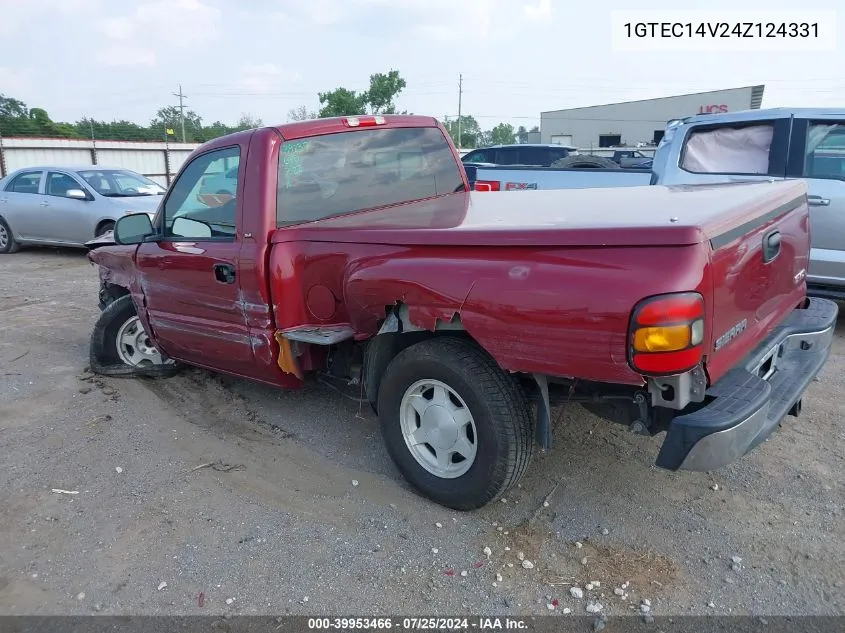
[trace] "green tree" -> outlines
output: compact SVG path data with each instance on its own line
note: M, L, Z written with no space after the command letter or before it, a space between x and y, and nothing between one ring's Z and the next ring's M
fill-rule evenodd
M367 99L367 93L360 93L341 87L326 93L319 93L318 96L320 103L323 107L319 110L319 117L324 118L329 117L358 115L366 113Z
M234 127L225 124L218 120L203 128L203 139L208 140L230 134L238 130Z
M341 87L325 93L317 93L321 106L319 113L319 118L358 115L369 113L374 114L391 114L396 113L395 99L406 86L406 81L402 78L397 70L391 69L387 74L377 73L370 76L370 84L368 90L360 92Z
M84 118L73 124L76 132L77 136L99 140L144 141L161 141L162 134L151 129L133 122L125 120L121 120L109 122L99 121L89 118Z
M263 122L260 117L247 113L243 113L240 117L235 127L240 130L245 130L263 127Z
M540 133L540 129L539 127L535 125L529 131L530 134L533 134Z
M497 145L502 144L500 145L512 144L516 142L516 137L513 126L510 124L504 123L500 123L491 130L490 134L491 140L491 144Z
M459 143L457 138L458 134L458 119L446 121L445 126L454 143L458 145L462 148L473 148L481 146L480 142L482 133L479 125L475 118L470 115L462 115L460 118L460 128L461 142Z
M377 73L370 76L370 87L366 94L366 102L370 109L370 114L396 114L396 107L394 101L396 97L406 86L406 81L402 78L397 70L391 69L387 74Z
M0 118L22 118L28 116L28 109L25 103L17 99L5 96L4 94L0 93Z
M53 122L46 111L41 108L33 108L29 110L29 118L35 126L36 134L48 137L72 138L78 135L75 129L71 124Z
M154 130L158 131L158 138L162 138L168 129L173 131L172 140L182 140L180 112L179 108L175 106L166 106L158 110L155 116L150 123L150 127ZM196 142L204 140L203 136L202 118L192 110L186 110L184 114L185 134L185 140L189 142Z
M318 112L307 110L306 106L302 105L297 108L289 110L287 117L289 121L301 121L314 119L318 118Z
M516 132L516 139L518 143L522 144L527 143L528 137L528 131L524 126L520 125Z

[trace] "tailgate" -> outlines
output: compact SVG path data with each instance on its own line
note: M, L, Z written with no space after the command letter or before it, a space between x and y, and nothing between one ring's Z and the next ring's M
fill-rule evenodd
M723 224L716 229L707 232L710 240L713 288L711 307L711 342L707 367L711 383L716 381L763 341L771 329L787 317L805 296L810 242L808 209L805 184L802 180L759 185L761 194L747 215L736 220L733 226Z

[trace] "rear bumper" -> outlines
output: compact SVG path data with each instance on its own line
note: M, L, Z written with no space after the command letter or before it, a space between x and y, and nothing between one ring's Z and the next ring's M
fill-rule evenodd
M766 439L789 412L798 412L804 391L823 366L829 356L838 312L837 304L827 299L811 298L807 309L796 309L781 326L775 328L759 347L747 357L744 364L733 369L707 390L708 404L693 412L674 418L668 429L666 437L656 460L656 466L671 470L707 471L721 467L744 455Z

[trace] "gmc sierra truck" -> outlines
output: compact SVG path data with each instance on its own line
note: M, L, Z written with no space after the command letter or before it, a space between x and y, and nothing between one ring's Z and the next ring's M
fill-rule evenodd
M570 401L643 435L666 434L655 463L664 469L710 470L731 462L762 442L788 414L799 415L804 390L828 358L837 311L835 302L805 297L809 232L807 186L797 181L670 187L661 186L528 192L518 197L469 191L466 175L444 128L434 118L398 115L333 118L244 131L210 141L193 152L169 188L154 218L143 214L120 217L112 234L90 244L89 259L99 266L101 314L92 335L90 353L92 370L108 375L167 377L185 363L289 389L301 388L314 374L327 373L359 386L379 418L386 449L405 477L424 495L450 508L470 510L497 499L525 473L535 449L552 446L551 408ZM202 185L230 173L237 184L226 192Z

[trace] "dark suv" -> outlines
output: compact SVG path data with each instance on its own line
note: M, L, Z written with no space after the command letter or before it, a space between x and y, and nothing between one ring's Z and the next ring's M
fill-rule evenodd
M522 165L548 167L557 160L566 157L577 148L554 144L516 144L492 146L471 151L461 158L464 165L473 164L500 165L504 166L513 165Z

